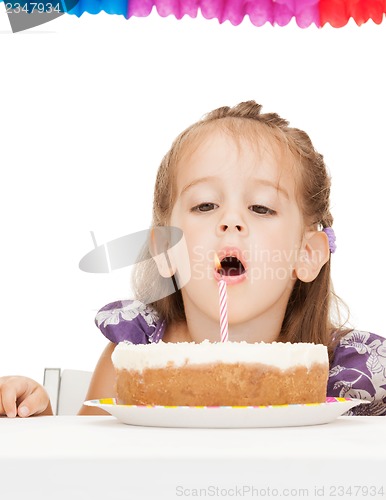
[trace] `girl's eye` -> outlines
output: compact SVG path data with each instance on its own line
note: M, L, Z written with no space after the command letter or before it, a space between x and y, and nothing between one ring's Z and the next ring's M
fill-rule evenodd
M202 203L192 208L191 211L196 212L208 212L216 208L218 206L213 203Z
M251 205L253 206L249 207L251 211L260 215L275 215L276 213L277 212L265 206L259 205Z

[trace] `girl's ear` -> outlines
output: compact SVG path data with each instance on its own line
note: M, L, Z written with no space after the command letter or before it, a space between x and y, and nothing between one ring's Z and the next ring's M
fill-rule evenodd
M298 279L304 282L311 282L317 277L322 267L330 259L330 253L328 237L324 231L311 231L305 234L300 251L300 254L295 265L294 271Z

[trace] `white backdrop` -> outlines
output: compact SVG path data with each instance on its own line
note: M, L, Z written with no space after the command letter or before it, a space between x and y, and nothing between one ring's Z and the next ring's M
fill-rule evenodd
M333 275L336 291L350 305L352 325L386 335L383 298L386 279L384 249L384 220L385 118L386 114L384 56L386 21L379 27L370 22L360 28L353 23L342 29L323 28L302 30L293 24L285 28L255 27L247 20L237 27L212 20L162 18L154 13L149 18L127 20L117 16L84 14L80 19L68 14L50 23L19 34L11 34L3 3L0 7L0 57L1 273L1 309L0 374L23 374L42 380L44 366L54 366L92 370L106 341L93 323L96 310L111 300L130 297L129 268L106 275L85 274L78 269L79 259L93 247L89 230L93 230L99 243L148 227L150 222L153 184L159 161L178 132L215 107L253 98L264 105L264 111L276 111L307 132L324 155L333 178L333 210L338 249L333 258Z

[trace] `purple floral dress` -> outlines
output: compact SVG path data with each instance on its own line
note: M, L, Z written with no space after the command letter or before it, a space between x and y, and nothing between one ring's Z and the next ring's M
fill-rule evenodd
M354 330L341 339L335 351L334 358L330 368L327 395L333 397L340 397L357 398L370 401L370 404L360 405L348 411L346 415L386 415L386 339L372 333ZM135 300L128 300L111 303L103 307L96 315L95 322L102 332L111 342L116 343L127 340L135 344L155 343L161 340L165 332L166 323L153 308Z

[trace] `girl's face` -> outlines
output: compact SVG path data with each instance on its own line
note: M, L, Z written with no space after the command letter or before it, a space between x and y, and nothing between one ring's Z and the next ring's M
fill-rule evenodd
M188 317L190 311L203 315L217 322L219 317L218 281L222 278L227 283L228 305L228 317L231 334L232 325L240 325L260 316L283 317L290 294L296 278L294 264L297 258L303 234L302 216L295 198L295 184L292 174L287 166L280 164L285 155L278 155L266 139L259 147L254 147L246 140L235 141L229 136L220 131L214 131L199 146L195 151L178 165L176 181L177 195L170 222L183 230L188 247L191 270L191 281L181 290ZM221 275L216 269L215 254L223 261ZM274 338L267 338L260 332L258 340L272 341ZM203 338L207 337L203 331Z

